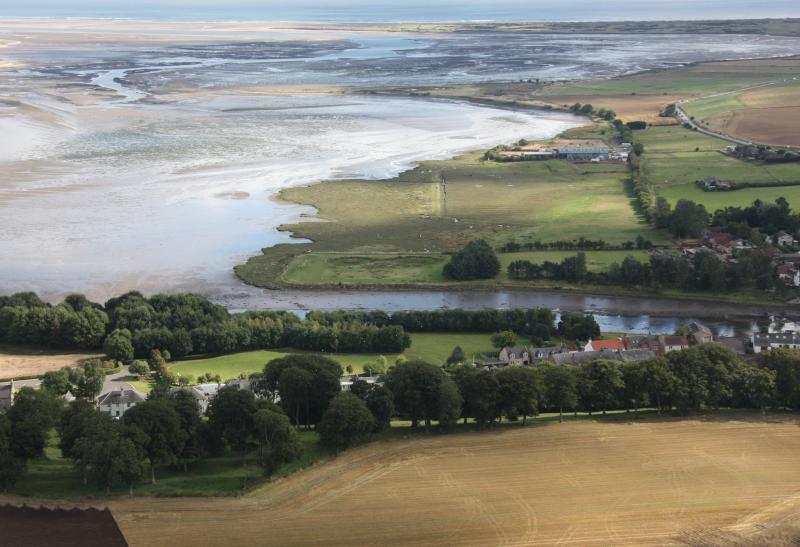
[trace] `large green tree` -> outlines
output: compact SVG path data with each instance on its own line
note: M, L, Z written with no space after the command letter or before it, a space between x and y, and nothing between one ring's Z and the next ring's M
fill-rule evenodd
M545 364L543 370L543 377L545 392L545 398L548 406L559 409L559 421L563 423L563 412L564 408L574 408L577 404L577 397L576 374L573 367Z
M291 461L302 455L302 445L297 431L291 424L287 416L277 407L270 409L265 408L257 411L254 416L254 436L259 448L258 461L266 476L270 477L283 464Z
M477 240L469 243L462 249L454 254L444 268L445 277L455 280L466 280L489 279L493 278L499 274L501 268L500 263L494 251L485 240Z
M319 425L320 444L324 447L334 450L343 450L367 438L374 427L374 417L361 399L350 392L342 392L333 399L322 420Z
M168 465L176 463L182 451L187 435L181 430L180 417L171 405L165 400L155 399L140 403L126 411L124 415L124 422L126 426L140 430L145 435L134 438L147 439L142 447L150 463L151 484L156 484L155 466L160 465Z

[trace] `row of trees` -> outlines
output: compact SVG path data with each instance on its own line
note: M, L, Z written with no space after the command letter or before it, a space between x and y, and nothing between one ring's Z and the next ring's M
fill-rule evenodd
M595 240L587 239L582 236L576 240L560 240L545 242L538 240L531 242L519 243L514 240L509 241L499 248L500 251L506 253L518 252L522 250L606 250L621 249L626 250L635 249L650 249L654 246L652 242L640 235L633 241L627 241L617 245L613 245L604 240Z
M672 288L684 290L699 290L719 292L753 287L764 290L773 289L776 285L775 268L769 255L751 251L740 252L735 263L726 264L710 251L700 250L690 258L676 253L660 253L651 255L648 262L642 262L632 256L627 256L621 263L613 262L607 272L592 272L587 269L586 258L582 252L556 263L547 261L539 265L523 259L509 264L507 271L510 278L520 280L551 279L579 283L619 285L629 287Z
M52 306L42 301L33 293L22 293L0 298L0 342L41 347L54 347L88 349L103 349L113 359L127 361L134 358L147 358L153 349L168 351L172 357L178 358L192 354L225 353L255 349L286 347L316 351L370 353L400 353L410 345L410 339L400 326L365 324L354 320L321 324L311 320L302 320L292 313L268 311L231 314L201 296L192 294L160 295L146 298L136 291L109 300L104 306L90 302L83 295L70 295L60 304Z
M757 366L744 363L732 352L716 344L705 344L642 362L594 361L578 366L558 366L547 363L529 367L509 367L486 371L462 364L446 370L419 360L400 362L388 370L384 387L356 380L349 392L338 391L339 364L322 356L293 356L271 361L254 381L266 399L257 399L253 392L227 387L221 389L209 407L207 421L199 416L197 402L189 392L155 390L148 400L128 410L121 421L99 412L86 398L77 400L64 409L62 401L47 385L40 390L22 389L8 413L0 416L0 489L8 489L24 471L27 461L43 454L50 429L57 427L62 454L71 459L83 478L108 491L119 484L131 488L149 472L151 483L156 481L156 467L167 466L185 470L202 458L229 452L239 454L244 462L254 456L267 476L302 454L303 448L296 428L316 426L322 447L341 451L388 427L393 416L409 420L413 427L450 426L460 419L472 419L480 426L488 426L502 419L525 421L543 411L566 411L604 412L614 409L636 410L653 406L660 412L676 409L682 412L719 407L800 409L800 351L780 349L763 354ZM268 400L280 392L279 404Z

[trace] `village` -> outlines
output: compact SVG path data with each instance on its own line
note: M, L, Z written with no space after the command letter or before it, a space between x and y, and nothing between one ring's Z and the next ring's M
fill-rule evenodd
M696 321L688 322L681 330L682 334L628 334L608 339L594 338L574 349L568 349L565 344L539 347L523 345L505 346L494 352L477 353L466 359L473 368L486 372L507 367L534 367L545 363L560 366L578 366L600 360L624 363L647 361L673 352L685 350L691 346L715 342L732 351L745 361L753 361L757 354L777 348L800 349L800 326L792 322L773 320L767 332L751 334L747 337L715 336L709 328ZM124 366L120 372L108 376L99 395L95 396L94 403L99 411L109 414L113 419L120 419L128 410L147 400L148 394L127 383L131 377L130 367ZM265 397L253 386L257 379L242 375L238 378L186 385L177 385L170 388L170 393L185 392L196 400L199 414L205 416L213 399L224 388L254 392L259 399ZM15 395L23 388L39 389L42 384L41 379L23 379L0 383L0 411L6 410L13 404ZM369 386L384 384L385 375L368 372L360 374L347 374L340 379L341 391L349 391L355 382L364 382ZM65 406L77 399L68 391L63 397ZM279 393L274 393L275 400L280 401Z

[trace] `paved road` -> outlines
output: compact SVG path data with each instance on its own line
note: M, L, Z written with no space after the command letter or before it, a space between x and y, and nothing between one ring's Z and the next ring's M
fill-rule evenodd
M119 372L106 376L101 394L103 394L116 389L133 389L133 386L123 379L129 377L130 373L127 366L124 366Z

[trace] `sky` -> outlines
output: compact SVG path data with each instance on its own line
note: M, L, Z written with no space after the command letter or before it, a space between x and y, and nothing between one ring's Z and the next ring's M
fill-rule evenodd
M0 0L0 17L19 16L50 17L106 17L193 20L206 18L260 20L355 21L534 20L595 20L737 18L783 17L800 17L800 0L663 0L659 2L644 0L339 0L295 0L291 2L268 0Z

